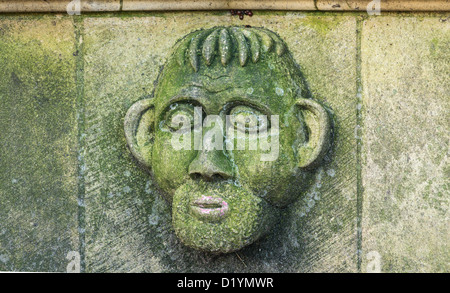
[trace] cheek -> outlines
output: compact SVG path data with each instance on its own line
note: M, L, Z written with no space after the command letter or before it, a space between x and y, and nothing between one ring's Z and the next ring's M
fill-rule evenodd
M277 161L271 162L260 162L258 157L253 163L251 162L247 165L238 165L240 182L245 183L255 194L264 199L273 205L279 207L283 207L292 202L300 196L303 184L300 172L296 172L295 164L285 156L281 154Z
M196 152L192 150L178 150L174 149L171 143L171 133L161 133L156 136L153 149L152 158L152 171L159 187L170 195L173 195L176 189L184 183L189 177L188 170L190 164L195 157Z
M248 150L242 151L233 151L233 155L238 171L238 177L241 182L248 185L257 195L264 198L273 204L281 207L286 202L291 201L292 196L288 190L292 190L292 185L299 184L296 171L296 167L297 163L292 145L290 139L285 139L281 136L279 142L279 151L277 159L273 161L261 161L261 152L257 150L255 151Z
M293 163L286 154L281 152L275 161L261 161L261 154L253 151L235 151L234 156L237 167L239 171L239 179L255 187L272 190L278 188L284 184L280 180L290 176L294 167Z

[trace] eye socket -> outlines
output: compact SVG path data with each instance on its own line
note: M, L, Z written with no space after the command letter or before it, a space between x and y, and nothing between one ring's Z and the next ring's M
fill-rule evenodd
M163 123L162 128L165 128L172 132L177 131L190 131L194 126L194 122L195 110L193 105L189 104L182 104L174 103L169 106L169 109L166 114Z
M229 114L231 122L235 129L242 132L256 133L258 131L261 133L266 131L269 127L269 122L266 115L259 111L251 107L247 106L240 105L235 107L231 110Z

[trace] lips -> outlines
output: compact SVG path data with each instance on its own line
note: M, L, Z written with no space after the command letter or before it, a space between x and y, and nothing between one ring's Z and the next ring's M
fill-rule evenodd
M201 196L201 198L196 199L192 202L191 206L191 210L194 215L195 216L200 219L205 220L215 221L223 219L227 216L229 209L228 203L220 197L206 196Z

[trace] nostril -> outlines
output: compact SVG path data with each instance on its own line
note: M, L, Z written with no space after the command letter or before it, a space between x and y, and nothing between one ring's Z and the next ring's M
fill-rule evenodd
M216 175L214 176L216 176L222 180L227 180L233 178L233 174L230 172L218 172L214 174Z
M226 176L224 176L221 174L214 174L211 176L211 180L215 181L219 181L227 179L224 177Z
M215 151L205 151L199 153L195 159L190 163L188 170L190 177L195 180L216 181L223 181L228 179L233 176L233 171L231 163L223 154L223 152Z
M190 173L190 177L194 180L197 180L201 178L203 176L199 173L195 172L196 173Z
M197 180L202 179L208 181L221 181L229 179L229 176L225 174L217 173L209 174L207 173L193 172L189 174L190 176L193 180Z

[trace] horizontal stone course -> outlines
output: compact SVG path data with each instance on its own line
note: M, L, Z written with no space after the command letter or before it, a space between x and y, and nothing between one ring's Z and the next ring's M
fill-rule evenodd
M19 1L9 0L0 0L0 13L19 12L70 12L71 14L83 12L108 12L131 11L159 11L214 10L244 9L261 10L298 10L343 11L362 11L371 10L377 7L383 11L450 11L450 2L446 0L396 0L384 1L362 0L276 0L237 0L233 1L225 0L180 0L97 0L93 1L77 0L54 0L50 1L42 0L23 0Z

